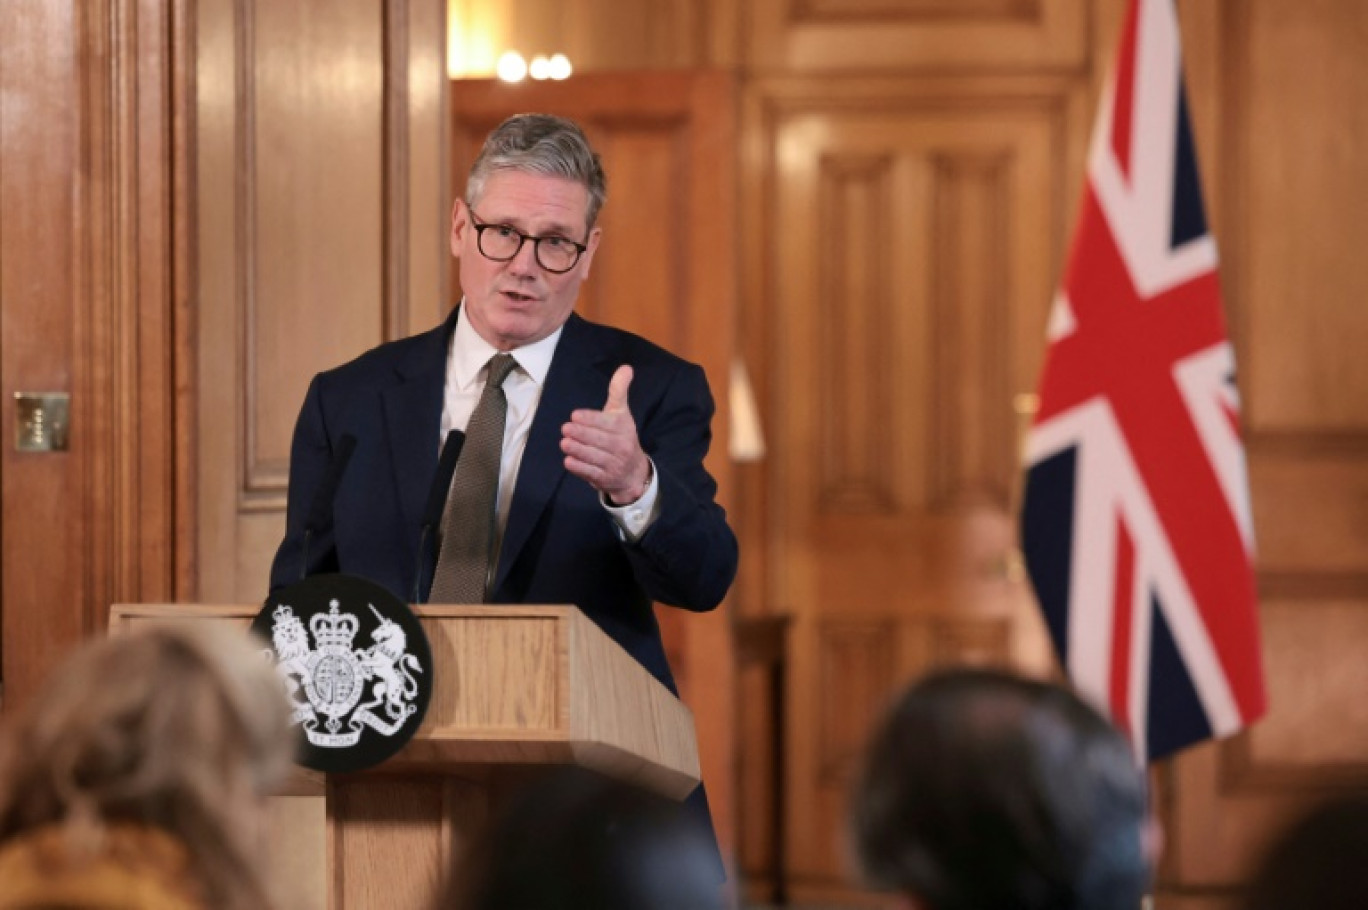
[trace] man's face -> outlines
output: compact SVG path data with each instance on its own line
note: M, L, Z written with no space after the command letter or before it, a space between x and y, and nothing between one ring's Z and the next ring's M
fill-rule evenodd
M486 179L481 196L470 206L458 199L454 206L451 239L452 254L459 259L459 274L468 320L479 335L494 347L505 351L543 339L563 325L571 313L581 284L588 276L601 231L596 227L586 235L588 192L579 182L563 178L513 171L496 171ZM556 235L588 246L574 267L561 275L546 270L537 262L533 241L526 241L511 261L491 261L479 251L473 216L482 224L504 225L530 236Z

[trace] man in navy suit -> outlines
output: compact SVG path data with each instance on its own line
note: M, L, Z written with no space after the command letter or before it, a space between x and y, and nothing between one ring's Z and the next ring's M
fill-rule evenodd
M441 327L411 338L386 344L313 379L299 417L292 446L286 534L272 566L272 590L312 573L338 571L370 578L405 599L430 587L437 548L422 532L424 504L448 430L465 428L482 393L490 357L503 351L518 363L503 385L508 404L497 497L490 603L575 603L667 687L675 690L652 608L653 600L699 612L718 606L737 572L737 544L703 463L711 438L712 397L703 371L638 336L583 320L571 312L602 236L595 221L606 194L603 169L580 129L570 121L544 115L518 115L491 132L452 211L451 249L459 261L463 300ZM336 483L331 523L310 528L308 513L346 436L355 448Z

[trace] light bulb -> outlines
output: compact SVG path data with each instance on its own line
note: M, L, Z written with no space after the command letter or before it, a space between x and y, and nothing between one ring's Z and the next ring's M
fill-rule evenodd
M548 60L548 74L551 79L556 80L563 80L569 77L572 72L572 67L570 62L564 54L556 53Z
M496 69L497 77L506 82L514 83L522 81L526 77L528 69L527 64L523 57L515 51L508 51L499 57Z

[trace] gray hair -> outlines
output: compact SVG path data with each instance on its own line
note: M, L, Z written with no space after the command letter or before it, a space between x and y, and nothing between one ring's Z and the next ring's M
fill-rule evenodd
M592 228L606 197L606 179L598 155L592 148L580 127L569 119L547 114L525 113L509 117L489 134L471 169L466 186L466 201L472 204L478 201L489 176L496 171L513 171L566 178L582 184L588 193L587 226Z

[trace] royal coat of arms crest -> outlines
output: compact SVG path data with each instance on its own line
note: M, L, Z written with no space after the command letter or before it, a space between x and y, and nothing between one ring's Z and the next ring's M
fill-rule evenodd
M320 748L338 749L354 747L368 728L385 737L394 736L417 709L414 703L420 689L415 675L424 672L417 657L407 652L407 634L402 627L369 605L379 624L371 631L372 644L359 649L353 644L361 626L356 615L341 611L339 601L333 598L326 613L317 613L310 617L307 629L290 605L278 604L272 613L270 654L290 693L294 722L300 724L309 743Z

